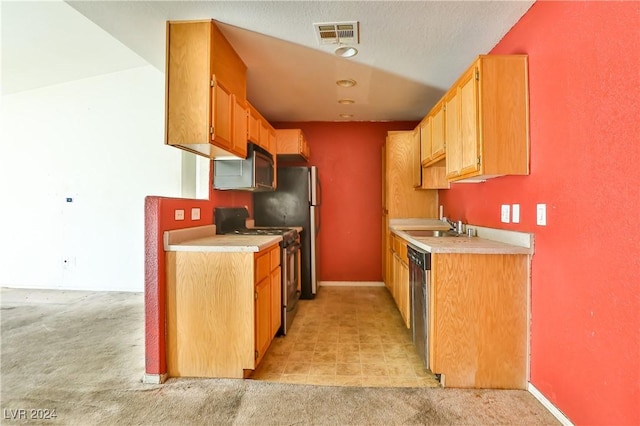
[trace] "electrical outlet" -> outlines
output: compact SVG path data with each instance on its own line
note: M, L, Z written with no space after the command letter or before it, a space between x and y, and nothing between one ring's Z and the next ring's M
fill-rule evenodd
M191 220L200 220L200 208L192 208L191 211Z
M501 208L501 222L506 223L510 223L510 205L502 205Z
M537 225L542 226L546 226L546 204L537 204L536 209L536 221Z
M518 204L513 204L512 207L512 222L515 223L519 223L520 221L520 205Z
M175 220L184 220L184 210L182 209L176 209L175 212L175 217L174 215Z

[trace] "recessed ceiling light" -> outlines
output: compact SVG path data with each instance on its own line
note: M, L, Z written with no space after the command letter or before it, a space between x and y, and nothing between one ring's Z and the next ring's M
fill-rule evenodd
M342 118L346 119L348 118L352 118L353 116L353 114L339 114L339 117Z
M339 46L334 52L336 55L345 58L350 58L354 56L359 52L356 48L349 46Z
M340 104L346 105L350 104L354 104L355 102L354 100L350 99L339 99L338 102Z
M356 85L357 83L355 80L351 79L344 79L336 81L336 84L341 87L352 87Z

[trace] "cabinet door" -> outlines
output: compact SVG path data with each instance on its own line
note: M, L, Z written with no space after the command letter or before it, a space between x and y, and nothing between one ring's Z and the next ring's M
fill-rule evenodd
M421 164L425 163L431 160L432 133L431 116L427 116L421 121L420 126L420 142L421 160Z
M446 96L444 101L445 115L445 137L447 146L446 163L447 178L455 177L459 175L461 170L462 158L459 130L459 98L457 89L453 88Z
M233 143L232 152L237 155L243 158L246 158L247 152L248 126L248 110L243 101L234 95L233 98L234 101L233 106Z
M432 139L431 146L431 161L437 161L445 155L445 114L443 104L439 103L436 107L431 122Z
M478 67L471 67L463 77L459 86L460 128L461 161L460 166L460 174L466 174L478 171L480 166L480 159L479 155L480 149L479 145L480 141L478 135L478 82Z
M259 144L260 132L260 125L261 121L260 116L256 109L249 105L248 128L248 140L256 144Z
M276 155L277 151L277 136L275 130L271 127L269 127L268 140L268 152L269 152L274 156Z
M422 184L422 179L421 172L422 170L420 158L420 130L419 126L414 129L412 133L412 139L411 143L412 153L411 152L412 157L410 165L412 174L412 183L414 188L419 188Z
M271 310L271 280L269 276L259 282L256 286L255 315L255 346L257 351L256 364L258 364L268 349L271 337L271 318L270 314Z
M281 325L282 301L281 269L279 266L271 272L271 316L270 339L277 333Z
M269 149L269 125L264 119L260 119L260 129L259 146L263 148L268 151Z
M211 88L212 96L212 123L211 140L224 149L231 150L233 145L232 140L232 126L233 128L232 115L233 106L232 94L218 81L212 80L213 87Z

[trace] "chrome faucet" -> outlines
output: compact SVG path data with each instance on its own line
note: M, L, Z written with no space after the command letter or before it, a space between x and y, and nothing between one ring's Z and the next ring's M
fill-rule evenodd
M449 229L457 232L457 224L454 222L450 220L446 217L444 217L443 216L442 221L446 222L450 225L451 229Z

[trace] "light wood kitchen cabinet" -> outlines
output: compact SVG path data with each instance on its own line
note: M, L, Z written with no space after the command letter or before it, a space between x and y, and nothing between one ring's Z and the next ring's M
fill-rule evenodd
M412 138L411 146L412 152L411 168L412 174L412 183L414 188L422 188L422 178L421 171L422 171L420 155L421 155L421 141L420 139L421 135L420 128L418 125L413 131L411 136Z
M249 103L248 104L249 111L248 118L248 140L259 146L271 154L275 159L276 154L277 144L275 130L267 120L262 116L258 110Z
M421 188L426 189L450 189L450 184L446 177L445 151L444 104L441 100L421 122L419 126L420 130L421 172Z
M233 95L243 102L246 98L246 66L225 38L213 20L204 21L167 21L166 106L165 143L201 155L211 158L223 155L246 156L246 147L240 149L232 140L235 121Z
M232 130L233 134L232 139L233 152L237 155L245 159L247 155L248 125L248 108L246 102L234 95L233 98L233 125Z
M443 102L441 101L430 111L429 115L425 117L420 124L421 138L421 164L425 167L438 162L445 157L444 113Z
M457 171L461 169L461 163L462 157L459 130L460 132L459 113L460 109L459 102L459 91L453 90L446 94L444 100L445 122L445 137L448 142L446 158L446 171L447 178L459 176Z
M310 155L310 151L308 143L303 131L300 129L276 129L277 141L277 156L282 161L308 161Z
M407 329L411 327L411 292L409 278L409 270L407 254L407 241L391 233L390 238L392 242L391 247L392 264L391 268L392 274L392 279L388 286Z
M503 175L529 175L529 120L527 55L481 55L474 63L458 80L445 96L445 112L447 171L447 178L452 181L464 180L473 181L480 181Z
M269 346L279 326L281 316L280 303L281 286L280 273L280 248L277 243L257 253L250 252L184 251L171 251L166 253L167 277L167 372L169 376L241 378L257 367Z
M437 191L416 190L413 186L414 171L413 167L415 158L415 141L413 131L393 131L388 133L385 145L385 155L384 162L386 163L385 178L383 182L384 194L383 199L385 203L384 210L388 215L388 219L401 218L437 218Z
M255 144L260 145L260 139L261 123L262 117L258 111L247 101L249 111L248 116L248 140Z
M525 389L527 384L527 323L529 255L469 254L458 253L446 254L434 253L431 258L430 291L430 369L436 374L442 374L443 385L447 387Z
M388 288L393 284L393 275L392 271L393 257L390 238L388 229L389 220L397 218L437 218L437 190L414 189L413 184L413 171L412 166L415 160L414 137L413 131L390 131L382 148L382 235L383 277Z

